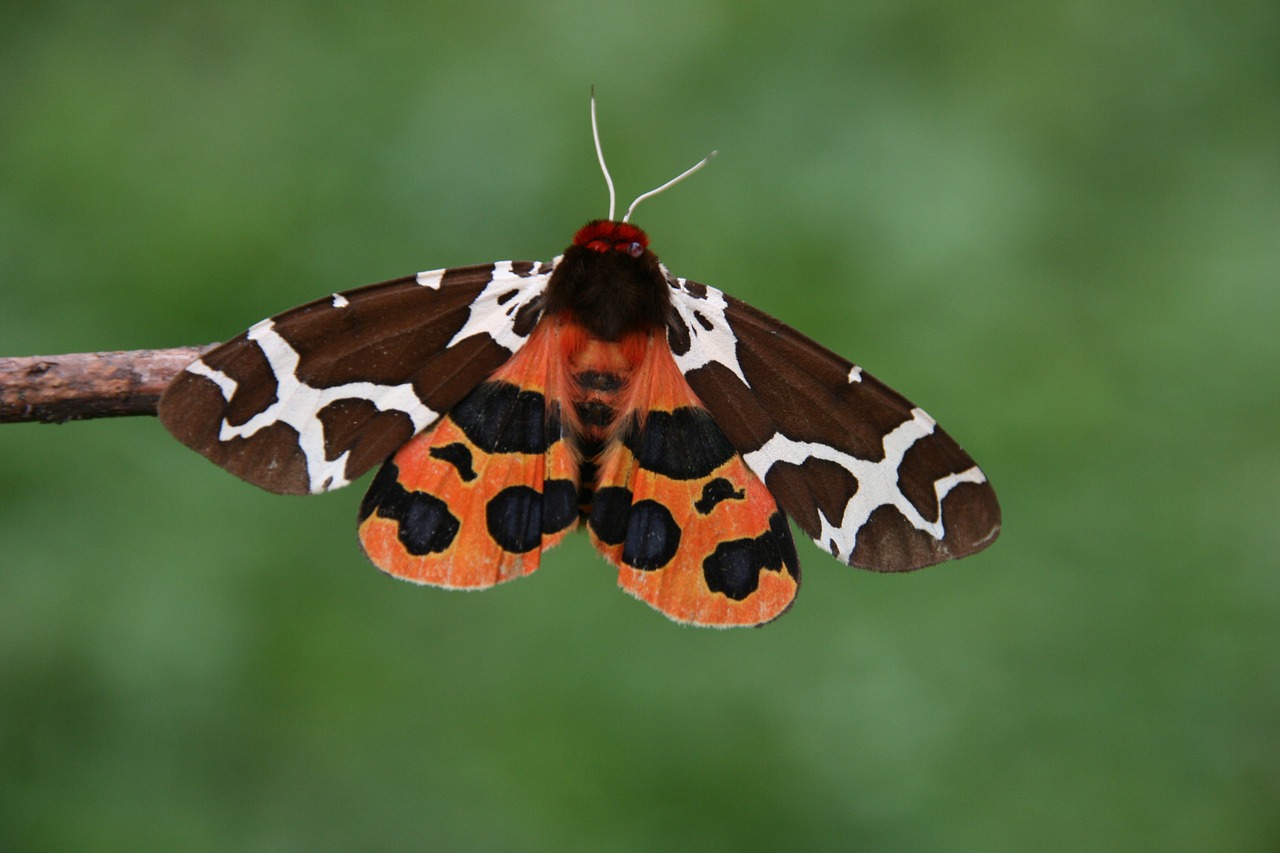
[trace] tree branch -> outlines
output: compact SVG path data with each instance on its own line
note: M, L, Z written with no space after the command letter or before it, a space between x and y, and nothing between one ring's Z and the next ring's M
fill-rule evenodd
M160 395L172 379L196 358L213 348L215 344L200 347L70 354L54 356L0 358L0 423L30 422L60 423L72 420L133 415L155 415Z

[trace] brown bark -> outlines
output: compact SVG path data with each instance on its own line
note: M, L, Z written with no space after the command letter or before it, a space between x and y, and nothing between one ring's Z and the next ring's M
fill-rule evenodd
M28 422L60 423L71 420L132 415L155 415L158 400L165 387L187 365L215 345L200 347L69 354L64 355L0 358L0 423Z

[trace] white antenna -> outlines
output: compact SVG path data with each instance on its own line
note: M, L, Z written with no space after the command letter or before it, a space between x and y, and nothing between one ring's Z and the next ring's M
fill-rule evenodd
M614 218L616 197L614 186L604 157L599 135L594 94L594 87L592 87L590 103L593 136L598 160L608 187L610 200L608 218L611 222Z
M598 160L608 188L610 198L608 219L613 222L616 208L616 195L614 185L605 161L599 135L594 88L593 86L591 92L590 106L593 136ZM621 221L628 222L633 212L640 202L662 192L695 173L709 162L718 152L714 150L692 167L658 187L642 194L633 201Z
M660 193L693 174L707 164L718 152L714 149L712 152L696 164L679 175L656 188L642 194L633 201L621 221L628 222L633 212L640 202Z

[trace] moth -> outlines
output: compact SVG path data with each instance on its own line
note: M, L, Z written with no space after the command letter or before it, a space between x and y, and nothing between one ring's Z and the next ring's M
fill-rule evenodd
M788 519L841 563L896 573L971 554L991 544L1001 528L998 501L982 470L926 413L855 365L780 322L719 290L671 274L650 248L647 234L629 221L637 204L699 169L707 160L635 200L621 220L614 220L614 189L602 154L593 98L591 116L597 154L610 194L609 216L581 227L564 253L547 262L508 261L436 270L334 294L261 321L190 364L168 387L159 404L161 422L179 440L237 476L274 493L307 494L338 489L381 464L358 511L360 544L378 569L408 581L448 588L483 589L534 572L546 551L580 525L617 573L620 587L680 623L717 627L763 625L787 611L799 589L800 568Z

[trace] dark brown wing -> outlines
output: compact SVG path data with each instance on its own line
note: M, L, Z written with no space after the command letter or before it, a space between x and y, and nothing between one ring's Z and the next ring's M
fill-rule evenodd
M974 553L992 543L1000 530L1000 510L994 491L970 456L921 409L846 360L771 317L715 289L671 277L674 312L668 336L679 367L728 438L798 526L820 546L850 565L881 571L905 571Z
M161 421L178 440L240 477L272 492L299 494L323 492L343 486L389 456L415 434L427 428L522 346L541 312L541 296L553 267L525 262L501 263L433 271L335 294L262 321L189 365L169 386L158 405Z

